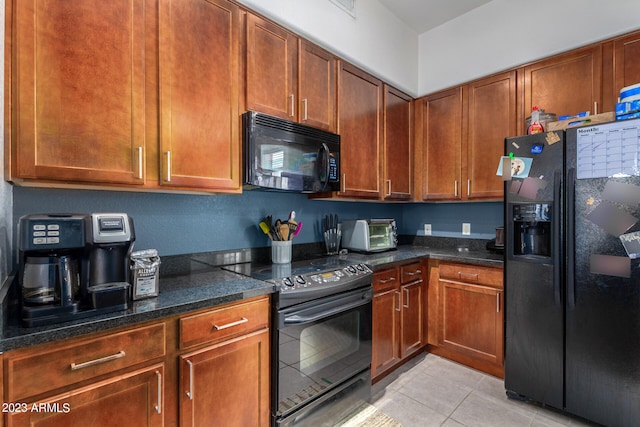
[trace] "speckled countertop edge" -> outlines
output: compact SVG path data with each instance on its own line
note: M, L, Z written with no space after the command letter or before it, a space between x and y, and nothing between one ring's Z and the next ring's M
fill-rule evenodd
M274 292L273 284L215 268L181 276L160 279L160 291L157 297L133 302L128 309L58 324L29 328L21 327L15 319L6 320L0 344L1 352L83 335L138 323L165 318L170 316L212 307L257 296L270 294ZM374 271L415 260L425 258L462 262L501 267L503 263L503 256L492 254L487 251L459 249L435 248L420 246L400 246L397 250L374 254L349 253L340 257L356 263L367 263ZM7 310L15 316L15 311Z

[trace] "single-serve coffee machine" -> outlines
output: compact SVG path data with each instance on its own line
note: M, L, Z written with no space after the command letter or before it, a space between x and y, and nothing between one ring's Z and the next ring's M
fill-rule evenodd
M34 214L21 217L18 225L19 267L18 279L21 299L22 322L29 327L65 321L111 311L126 309L129 301L128 264L135 237L132 219L125 213L95 213L91 214Z

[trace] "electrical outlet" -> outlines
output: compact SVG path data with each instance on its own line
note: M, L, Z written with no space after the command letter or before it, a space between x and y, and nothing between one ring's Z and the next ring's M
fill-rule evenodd
M462 223L462 234L465 235L470 235L471 233L471 224L469 223Z
M431 224L424 224L424 235L426 236L430 236L432 233L432 229Z

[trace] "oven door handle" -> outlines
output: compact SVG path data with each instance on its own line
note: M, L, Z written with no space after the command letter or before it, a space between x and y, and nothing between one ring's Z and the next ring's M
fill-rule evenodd
M373 298L372 292L367 292L358 296L356 301L350 301L342 303L336 306L325 307L323 306L304 309L288 315L285 314L281 324L284 325L295 325L311 323L361 306L370 303Z

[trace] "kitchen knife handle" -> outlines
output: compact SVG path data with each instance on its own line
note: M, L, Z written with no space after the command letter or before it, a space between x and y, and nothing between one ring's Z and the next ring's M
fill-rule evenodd
M138 156L138 179L142 180L143 178L143 158L144 160L143 151L143 147L141 146L137 148Z
M162 375L159 371L155 371L157 378L158 382L157 387L158 387L157 391L157 404L155 407L157 414L161 414L162 409Z
M193 400L193 363L189 360L188 359L184 361L188 364L189 368L189 391L186 392L186 395L190 398L188 399Z
M171 180L171 151L167 151L166 153L167 163L167 169L166 182L170 182Z

